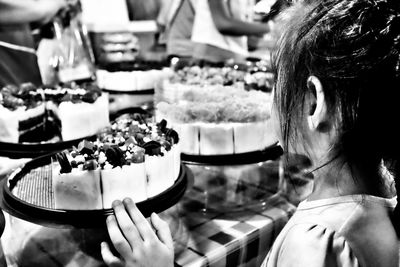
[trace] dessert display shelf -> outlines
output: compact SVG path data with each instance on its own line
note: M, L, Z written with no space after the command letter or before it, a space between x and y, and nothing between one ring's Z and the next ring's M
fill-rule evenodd
M105 226L106 217L114 212L112 209L80 210L70 210L56 209L54 206L54 193L52 183L52 177L51 164L53 164L55 154L39 157L27 163L12 173L7 179L3 179L0 183L0 200L1 208L10 214L16 217L38 224L50 227L66 227L71 226L81 228L93 228ZM177 203L184 194L192 178L191 171L181 163L180 173L174 184L162 192L145 200L136 203L140 211L147 217L153 212L158 213L167 209Z
M233 154L205 155L196 155L181 153L181 159L183 163L193 165L199 165L222 166L228 166L250 164L264 162L268 160L275 160L279 158L283 153L283 149L276 143L262 150L243 153Z

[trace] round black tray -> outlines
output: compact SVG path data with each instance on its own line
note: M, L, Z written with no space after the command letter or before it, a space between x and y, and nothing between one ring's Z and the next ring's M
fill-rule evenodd
M138 95L145 95L154 94L155 92L154 88L145 89L143 90L134 90L126 91L118 90L106 89L102 88L102 91L106 92L110 94L120 95L121 94Z
M276 143L273 145L268 147L263 150L244 153L235 154L219 155L194 155L182 153L181 156L182 161L186 164L197 165L209 165L216 166L235 165L252 164L262 162L269 160L274 160L280 157L283 153L283 149Z
M54 152L59 151L70 148L79 144L83 139L92 140L95 138L95 135L86 137L65 141L54 142L32 143L16 143L0 142L0 156L16 159L21 158L34 158L48 154Z
M104 227L108 215L113 214L113 209L89 210L61 210L32 204L17 197L12 192L18 181L22 181L31 170L52 164L52 158L53 154L37 158L27 163L22 167L13 172L7 179L3 179L0 183L0 205L2 209L13 216L38 224L50 227L66 227L71 226L79 228L91 228ZM192 179L190 170L182 164L179 176L173 186L158 195L141 202L136 203L138 208L143 214L146 217L150 216L152 212L158 213L167 209L176 204L184 194L188 186L188 181ZM33 191L37 187L36 183L32 183L27 187L31 186ZM42 197L43 193L37 193L36 197Z

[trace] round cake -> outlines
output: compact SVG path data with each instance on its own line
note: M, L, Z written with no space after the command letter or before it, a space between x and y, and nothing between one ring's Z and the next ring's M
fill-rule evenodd
M167 101L172 101L179 100L187 90L192 90L196 87L199 88L217 85L228 86L232 86L248 90L257 90L265 92L270 92L272 89L273 75L269 70L266 65L260 62L258 63L249 63L245 66L233 65L228 65L223 67L203 66L205 67L195 66L186 66L171 73L168 78L164 80L158 92L156 92L157 96L163 98Z
M58 162L53 167L53 185L56 209L78 210L111 208L112 202L117 199L121 200L126 197L131 197L136 203L157 195L171 187L179 176L180 170L180 155L178 134L170 128L166 127L166 120L156 124L140 120L130 114L121 117L99 135L97 139L93 142L85 140L80 143L78 147L70 151L63 151L57 155Z
M194 86L186 86L180 96L175 98L159 102L156 106L156 115L157 119L165 118L181 137L181 147L182 153L193 155L215 155L234 154L250 152L262 150L272 145L277 142L270 125L270 106L272 102L272 98L271 94L252 90L248 91L238 87L217 85L212 85L204 87Z
M77 86L70 88L63 87L49 88L38 88L30 84L23 84L20 86L6 86L0 90L0 141L13 143L24 142L30 142L55 141L59 140L68 141L93 135L105 127L109 125L108 94L101 91L98 87L89 84Z

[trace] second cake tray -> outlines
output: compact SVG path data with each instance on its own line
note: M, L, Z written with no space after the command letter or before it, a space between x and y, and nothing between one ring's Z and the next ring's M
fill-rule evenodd
M237 165L250 164L262 162L269 160L274 160L278 158L283 154L283 150L281 146L277 143L276 143L262 150L243 153L234 154L218 155L194 155L182 153L181 158L184 163L192 165L205 165L218 166Z

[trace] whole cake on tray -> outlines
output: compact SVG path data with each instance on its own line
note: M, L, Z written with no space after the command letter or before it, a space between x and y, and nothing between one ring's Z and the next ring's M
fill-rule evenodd
M226 155L258 151L262 150L276 143L277 139L273 133L270 123L270 106L272 102L272 98L271 94L252 90L248 91L238 87L217 85L203 87L196 86L192 87L187 86L179 98L174 98L172 102L170 97L165 101L160 101L156 106L156 115L157 119L166 118L173 128L178 132L181 137L181 149L182 153L193 155Z
M38 88L31 84L27 83L20 86L6 86L0 90L0 141L13 143L26 142L38 142L60 140L67 141L94 135L103 128L109 125L108 94L103 92L96 86L89 84L70 87Z
M167 128L165 120L158 123L149 123L130 114L119 118L108 128L98 136L97 140L92 142L84 140L78 146L71 151L65 151L57 154L58 164L54 164L53 173L53 183L55 202L55 208L71 210L111 208L112 201L130 196L136 203L157 195L171 187L180 174L180 155L178 134L172 128Z

